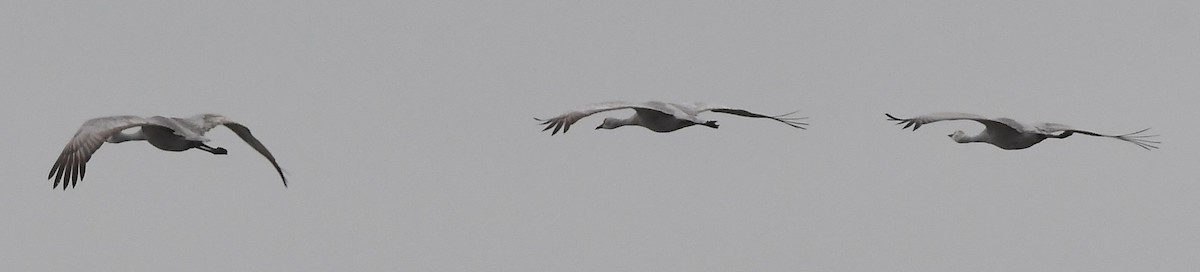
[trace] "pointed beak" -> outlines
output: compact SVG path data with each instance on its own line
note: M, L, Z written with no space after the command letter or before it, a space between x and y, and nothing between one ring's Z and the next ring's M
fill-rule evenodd
M604 126L600 125L602 126L597 126L595 129L597 130L602 128Z
M946 136L953 138L953 135L955 134L950 134Z

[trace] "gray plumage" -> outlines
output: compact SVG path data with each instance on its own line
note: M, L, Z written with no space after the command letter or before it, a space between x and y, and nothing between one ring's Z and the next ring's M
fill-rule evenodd
M218 155L228 154L224 148L207 146L204 142L210 141L202 135L218 125L226 126L253 148L269 160L279 174L286 188L287 180L275 159L262 143L252 135L249 129L218 114L201 114L187 118L178 118L157 116L146 118L135 116L111 116L92 119L85 122L67 144L50 171L48 178L54 180L53 188L57 188L61 181L64 191L69 183L72 188L83 178L86 171L86 164L104 142L117 143L135 140L144 140L161 150L178 152L194 148L203 150ZM130 132L122 132L135 127L140 129Z
M703 120L696 115L708 111L753 118L764 118L774 120L795 128L806 129L804 126L809 124L798 121L806 118L787 117L795 112L779 115L771 116L754 113L743 109L700 103L681 104L652 101L638 103L619 101L614 101L587 105L567 112L555 117L545 119L533 118L546 126L543 131L553 129L552 136L561 131L565 134L574 123L583 118L601 112L624 109L633 109L635 112L633 116L624 119L614 118L607 118L595 129L613 129L621 126L630 125L641 126L656 132L669 132L694 125L701 125L713 128L719 128L715 121Z
M1007 118L988 118L975 114L951 112L943 112L923 115L912 118L898 118L885 113L889 121L895 121L904 125L904 129L911 127L914 131L923 125L939 121L954 120L970 120L985 124L985 130L978 135L970 136L959 130L948 136L959 143L980 142L985 142L1006 150L1012 150L1028 148L1048 138L1062 139L1077 133L1092 136L1111 138L1120 140L1134 144L1146 150L1157 149L1155 145L1162 143L1145 139L1159 135L1139 135L1150 128L1119 135L1107 135L1073 128L1064 124L1052 123L1044 123L1026 124Z

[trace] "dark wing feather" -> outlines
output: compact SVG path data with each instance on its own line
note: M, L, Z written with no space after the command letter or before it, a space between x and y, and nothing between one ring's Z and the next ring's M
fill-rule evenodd
M1035 129L1040 133L1052 136L1058 138L1065 138L1075 133L1099 137L1103 137L1116 139L1132 143L1146 150L1159 149L1156 145L1162 142L1150 140L1147 138L1157 137L1160 135L1146 135L1140 134L1149 130L1149 128L1144 129L1134 132L1117 135L1110 135L1097 133L1089 131L1075 129L1067 125L1054 123L1042 123L1035 126ZM1052 135L1057 132L1062 132L1062 135Z
M742 109L728 108L707 108L708 111L723 113L753 118L764 118L774 120L795 128L806 129L804 126L809 125L808 123L800 122L799 120L807 119L807 117L788 117L793 114L799 111L779 115L771 116L750 112Z
M277 171L281 178L285 187L287 186L287 180L281 168L276 161L275 157L270 152L258 139L253 136L248 128L238 123L226 121L222 123L231 130L253 148L266 158L273 166Z
M762 118L774 120L795 128L806 129L805 126L810 124L798 121L806 119L808 117L791 117L796 111L784 114L771 116L752 112L743 109L719 105L696 102L689 104L676 104L677 107L690 115L695 115L707 111L729 114L745 117L754 118Z

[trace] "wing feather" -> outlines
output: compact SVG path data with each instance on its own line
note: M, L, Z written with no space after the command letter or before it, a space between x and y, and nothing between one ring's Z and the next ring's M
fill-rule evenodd
M226 120L220 120L221 124L222 124L231 130L253 148L268 160L277 171L281 178L285 187L287 186L287 180L282 171L275 158L271 153L257 138L253 136L248 128L238 123Z
M136 116L109 116L91 119L85 122L66 145L53 166L47 178L54 180L54 189L61 183L65 191L69 184L72 188L80 180L84 178L86 164L92 156L108 138L125 129L146 125L155 125L149 120Z
M1055 123L1041 123L1034 126L1034 130L1038 133L1058 138L1065 138L1075 133L1092 136L1110 138L1116 139L1135 144L1137 146L1147 150L1158 149L1158 145L1162 142L1149 139L1160 135L1144 135L1143 133L1149 130L1148 128L1129 133L1114 135L1103 134L1084 130L1075 129L1068 125ZM1061 133L1061 134L1056 135L1053 133Z
M754 118L764 118L774 120L795 128L806 129L805 126L810 124L798 120L803 120L808 118L806 117L791 117L791 115L796 113L799 111L794 111L789 113L771 116L752 112L744 109L715 105L699 103L693 103L692 106L680 105L681 110L690 108L695 113L689 112L689 114L697 114L706 111L729 114L745 117Z
M1019 123L1010 119L1005 118L991 119L976 114L953 112L938 112L919 116L911 118L898 118L886 113L889 121L896 121L898 125L904 124L903 130L911 127L915 131L923 125L940 121L959 120L972 120L984 124L987 130L994 133L1020 133L1023 126Z

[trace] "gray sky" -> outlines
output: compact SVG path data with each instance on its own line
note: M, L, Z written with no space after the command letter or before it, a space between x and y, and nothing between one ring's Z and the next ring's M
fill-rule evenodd
M6 1L0 4L0 113L7 128L0 195L0 255L9 271L318 271L341 270L438 271L1194 271L1200 268L1200 193L1196 115L1200 77L1200 5L1195 1L921 1L739 1L699 3L695 1L258 1L242 3L143 1ZM212 145L229 148L229 155L217 157L201 151L161 152L142 142L103 146L89 164L87 179L70 191L53 190L44 178L64 144L84 120L105 115L185 116L214 111L246 124L273 151L289 175L291 187L284 189L269 164L225 127L212 131ZM810 131L795 130L774 122L711 113L722 129L695 127L661 135L635 126L608 131L589 130L605 117L625 117L628 111L582 119L577 130L551 137L532 121L595 101L650 99L714 102L774 114L798 110L812 122ZM969 122L938 123L910 133L884 121L883 113L910 116L939 111L964 111L1028 121L1060 122L1100 132L1123 133L1149 127L1162 134L1163 149L1149 152L1120 141L1082 136L1048 141L1028 150L1006 151L984 144L955 144L945 136L956 129L975 133L983 127Z

